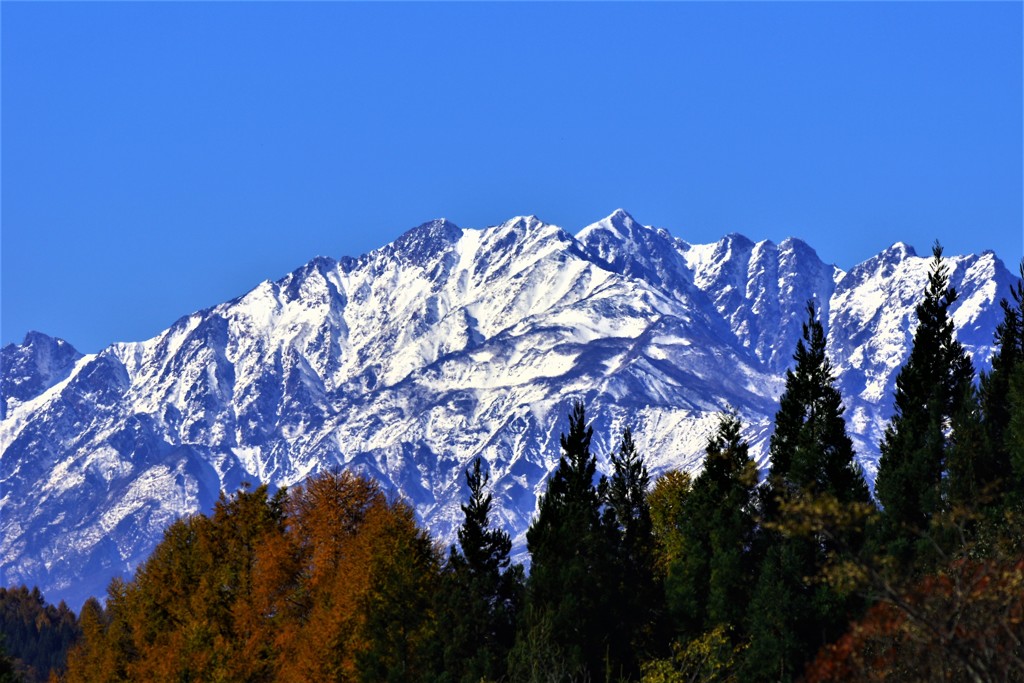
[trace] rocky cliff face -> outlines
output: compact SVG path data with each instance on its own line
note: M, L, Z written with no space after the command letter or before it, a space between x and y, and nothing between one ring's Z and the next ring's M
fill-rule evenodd
M731 235L712 245L692 245L619 212L573 235L529 216L484 229L462 229L443 219L414 228L393 243L355 259L315 259L279 281L262 283L238 299L184 317L152 340L117 345L83 357L66 342L35 333L2 351L0 446L0 582L38 584L50 600L65 598L76 610L88 595L102 595L111 576L130 571L147 556L173 518L211 507L221 489L234 490L245 481L288 486L325 467L355 468L409 499L435 535L450 540L461 518L462 470L479 454L490 464L499 518L521 545L546 477L558 462L558 439L570 401L582 397L595 424L594 446L602 467L621 429L629 424L654 470L698 467L720 410L736 408L763 463L776 404L809 298L822 310L852 432L867 473L875 472L878 440L890 411L895 375L907 353L929 262L900 243L847 272L821 262L809 245L791 238L778 245ZM962 294L953 311L959 337L981 367L987 367L1001 296L1007 296L1011 275L994 253L951 257L952 283Z

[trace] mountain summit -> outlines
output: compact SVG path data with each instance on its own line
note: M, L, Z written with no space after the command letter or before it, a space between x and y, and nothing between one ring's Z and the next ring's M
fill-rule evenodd
M760 461L808 300L815 299L823 315L853 437L865 469L873 477L880 434L889 413L895 374L909 350L916 304L924 287L929 262L900 243L847 272L822 262L809 245L791 238L778 245L731 234L714 244L690 244L618 211L574 235L529 215L483 229L463 229L444 219L430 221L360 258L315 259L276 282L265 281L235 300L184 317L151 340L113 345L96 354L80 355L69 343L36 333L2 350L0 445L0 584L37 583L51 601L63 598L77 608L88 595L102 595L111 576L131 571L152 550L167 525L178 516L210 509L220 491L259 481L287 487L324 468L354 468L408 499L435 535L449 540L461 518L462 471L478 454L487 461L495 491L496 516L521 546L545 480L558 461L558 439L570 401L582 397L595 421L594 448L603 467L617 434L628 424L654 471L699 468L706 441L723 409L737 409ZM1001 298L1014 278L992 253L950 257L951 282L962 295L952 312L960 338L980 368L988 363Z

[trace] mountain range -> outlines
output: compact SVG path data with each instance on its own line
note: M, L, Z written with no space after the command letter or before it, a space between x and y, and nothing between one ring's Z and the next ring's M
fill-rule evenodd
M35 332L1 350L0 395L0 584L38 585L52 602L62 598L76 610L88 595L102 596L111 577L129 573L150 553L170 521L212 507L220 492L259 482L287 487L324 468L352 469L376 478L394 495L406 498L435 537L450 543L462 516L465 468L478 455L486 460L494 489L496 520L511 532L521 557L536 502L559 459L559 438L571 400L583 399L595 429L592 447L603 469L622 429L629 425L654 474L670 468L699 469L706 443L722 411L737 410L759 463L766 466L767 438L810 299L819 308L857 454L869 480L877 470L878 442L890 413L895 376L908 353L931 258L900 242L847 271L821 261L811 246L797 239L755 242L734 233L712 244L691 244L618 211L574 235L529 215L483 229L463 229L442 218L414 228L392 243L356 258L316 258L277 281L265 281L237 299L183 317L150 340L114 344L96 354L81 354L68 342ZM993 252L947 257L951 283L961 294L951 311L957 332L979 370L988 368L1000 305L1015 279Z

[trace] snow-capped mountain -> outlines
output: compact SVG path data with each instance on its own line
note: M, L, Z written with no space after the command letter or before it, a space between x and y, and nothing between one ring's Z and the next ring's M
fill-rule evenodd
M498 518L521 544L546 478L558 462L558 440L571 399L584 398L595 425L594 448L603 466L623 426L630 425L653 470L699 468L706 440L727 407L738 410L762 463L776 405L810 298L822 309L853 435L867 472L874 473L878 439L889 413L895 374L907 353L929 262L900 243L846 272L821 262L811 247L798 240L755 243L735 233L714 244L694 245L637 222L622 210L574 235L529 216L484 229L462 229L445 220L432 221L359 258L317 258L276 282L265 281L238 299L186 316L150 341L114 344L97 354L81 355L66 342L35 333L2 350L0 446L0 584L38 584L50 600L65 598L76 609L88 595L102 595L111 576L128 572L148 555L172 519L211 507L220 490L235 491L244 481L291 485L322 468L355 468L407 498L436 536L449 540L461 519L462 471L479 454L490 464ZM993 253L948 258L952 283L962 294L953 311L959 336L982 368L987 366L1001 299L1013 278Z

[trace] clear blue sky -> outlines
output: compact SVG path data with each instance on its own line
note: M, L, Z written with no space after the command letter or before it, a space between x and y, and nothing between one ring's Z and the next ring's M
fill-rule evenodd
M925 254L936 237L954 254L993 249L1013 268L1024 252L1022 215L1022 3L772 3L540 4L2 3L2 35L2 343L19 341L30 328L65 338L84 351L152 336L186 313L238 296L266 278L276 279L317 255L359 255L434 217L445 216L465 227L481 227L529 213L574 231L620 207L691 242L711 242L734 230L755 239L804 238L827 260L847 268L901 239Z

